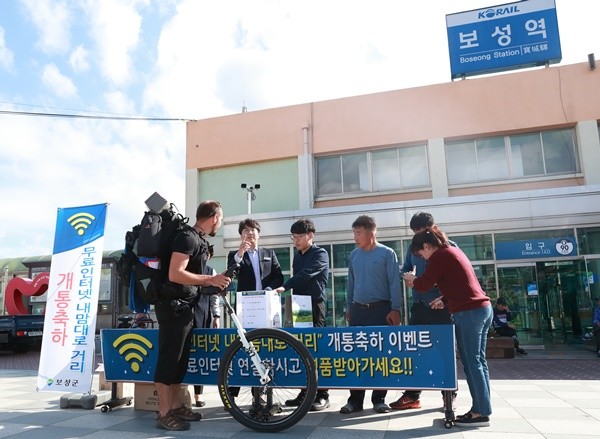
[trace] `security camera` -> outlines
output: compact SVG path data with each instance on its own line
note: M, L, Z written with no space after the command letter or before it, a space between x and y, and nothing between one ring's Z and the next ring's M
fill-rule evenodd
M242 190L243 188L244 190L247 186L247 184L243 183L241 185Z
M260 189L260 184L255 184L254 188L256 189Z

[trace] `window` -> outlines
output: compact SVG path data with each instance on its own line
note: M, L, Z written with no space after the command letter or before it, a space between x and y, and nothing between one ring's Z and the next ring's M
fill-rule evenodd
M579 253L586 255L596 254L600 254L600 227L594 227L590 228L583 228L577 229L577 238L579 246Z
M544 164L540 134L526 134L526 135L511 136L511 149L513 168L513 175L516 177L524 177L540 175L544 175Z
M380 243L381 244L391 248L396 254L400 265L402 260L404 256L403 252L402 241L400 240L396 240L392 241L379 241Z
M367 163L367 153L361 154L351 154L342 156L342 175L343 189L344 193L367 191L369 190Z
M284 248L274 248L272 249L275 253L278 261L283 273L291 273L291 256L289 246Z
M458 246L471 261L476 261L493 260L494 258L492 239L492 235L488 234L484 235L453 236L448 237L450 240L455 242Z
M519 240L553 239L568 236L574 236L574 230L570 228L566 229L546 230L536 230L521 232L498 233L494 234L495 241L496 243L503 242L509 242Z
M473 142L467 142L463 143L454 143L446 145L447 165L447 172L450 185L451 184L457 184L477 181L477 171L475 150Z
M487 265L472 265L477 278L482 288L486 294L490 297L494 297L496 292L496 279L495 274L494 265L491 264Z
M448 180L450 185L457 184L524 178L579 173L573 129L559 130L500 137L496 137L451 143L446 144L446 148Z
M400 169L401 187L405 188L412 187L421 187L429 185L429 177L426 150L425 146L412 146L398 149L400 160Z
M405 188L424 187L429 186L429 178L426 145L419 145L374 151L316 158L316 183L318 196L351 194L400 190Z
M350 254L357 246L353 243L346 244L333 244L333 267L337 269L340 268L348 268L348 263Z
M507 154L503 137L495 137L475 141L479 176L479 180L491 180L504 179L508 177L508 167Z
M400 167L397 149L390 149L392 150L387 150L372 152L371 156L372 160L373 182L373 189L376 191L392 190L400 187L400 175L398 171Z
M574 149L574 143L572 131L561 130L552 132L542 133L542 140L545 159L546 171L547 174L558 174L575 172L576 163Z
M341 164L339 156L334 157L327 157L321 158L316 161L317 177L317 183L319 194L322 195L337 194L342 192Z

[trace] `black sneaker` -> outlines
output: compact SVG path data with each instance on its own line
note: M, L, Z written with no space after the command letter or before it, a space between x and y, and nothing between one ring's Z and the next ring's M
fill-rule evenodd
M525 355L527 355L527 351L525 351L525 350L521 348L517 348L516 350L518 354Z
M490 425L490 421L489 416L483 416L473 417L471 413L469 412L456 418L454 422L459 425L478 427L485 427Z
M288 406L296 407L298 406L304 401L305 397L305 393L301 391L301 392L296 398L287 400L285 401L285 405Z

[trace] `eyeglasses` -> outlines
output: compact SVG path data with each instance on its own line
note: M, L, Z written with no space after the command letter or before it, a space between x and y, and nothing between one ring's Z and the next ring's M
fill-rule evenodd
M292 241L298 240L302 238L308 234L306 233L302 233L304 234L291 234L290 237Z

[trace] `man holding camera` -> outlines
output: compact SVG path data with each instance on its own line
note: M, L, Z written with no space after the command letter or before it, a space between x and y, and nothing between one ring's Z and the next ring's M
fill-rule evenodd
M493 310L493 324L494 330L499 336L512 337L514 341L514 346L518 354L524 355L528 354L525 350L521 348L517 336L516 327L510 322L513 318L513 314L509 308L506 299L502 297L499 297L496 302L496 306Z
M213 286L221 290L225 289L232 280L224 274L210 275L203 274L208 257L208 244L204 236L214 236L221 225L223 218L223 213L220 203L213 201L204 201L197 207L195 224L191 227L187 227L178 233L173 243L168 275L170 292L174 300L165 300L154 306L159 325L158 336L158 355L154 379L159 401L159 412L156 424L157 428L178 431L190 429L189 421L198 421L203 417L184 405L180 397L181 384L187 370L194 319L193 310L190 304L194 303L201 287Z

